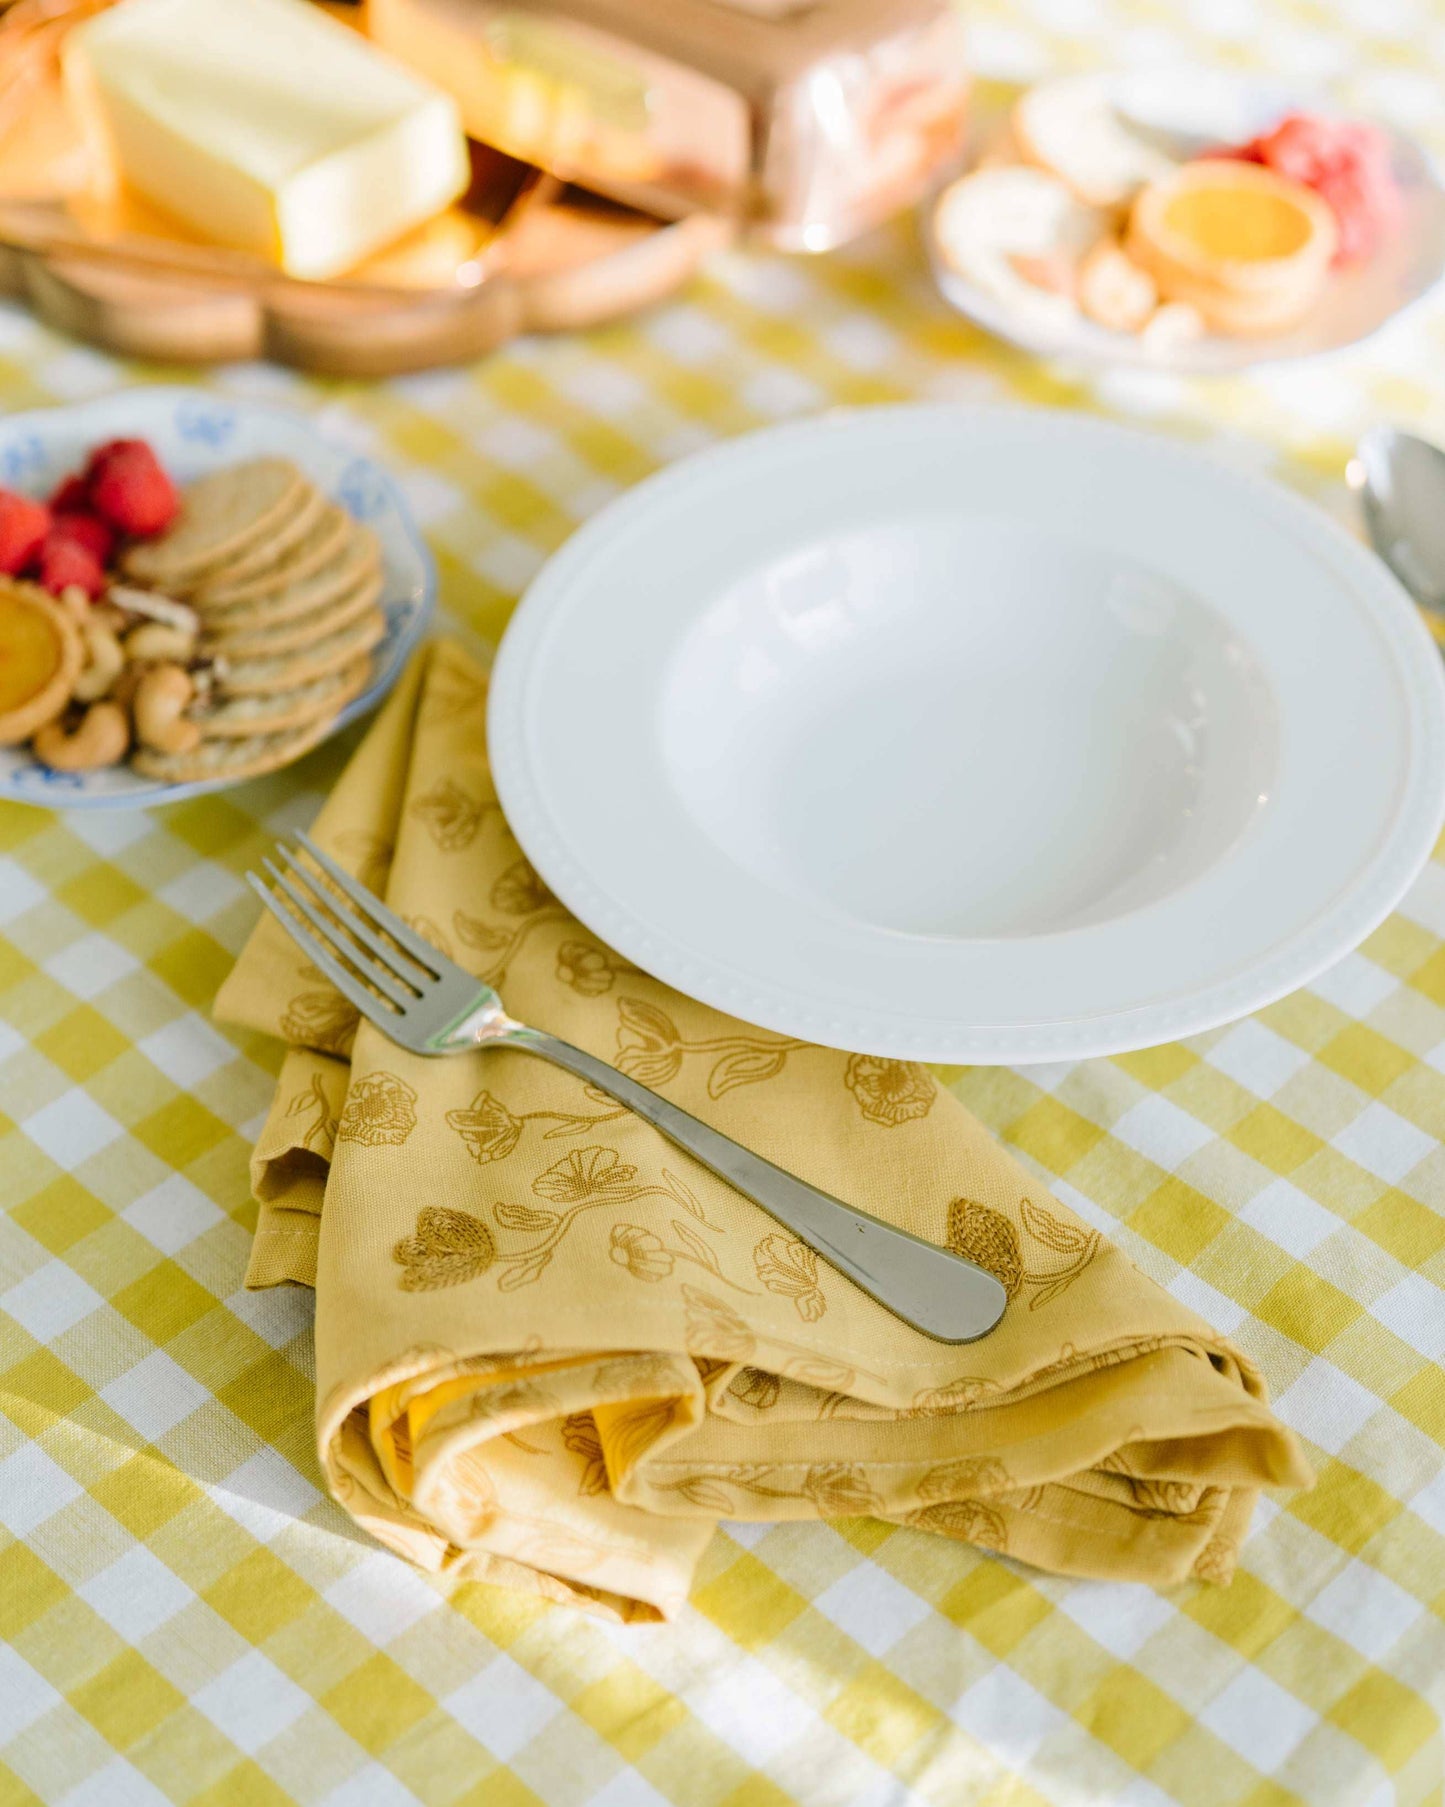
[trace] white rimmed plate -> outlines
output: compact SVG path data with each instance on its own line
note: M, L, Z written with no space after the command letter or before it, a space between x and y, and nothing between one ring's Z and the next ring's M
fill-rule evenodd
M1164 1042L1258 1009L1338 959L1387 915L1428 855L1445 814L1445 690L1439 657L1407 597L1384 566L1304 501L1183 445L1077 416L1014 409L902 408L838 415L755 434L692 458L646 481L589 522L542 571L509 624L493 678L489 736L494 775L510 826L546 881L581 920L629 959L688 994L778 1032L874 1054L948 1062L1009 1063L1084 1057Z
M995 336L1036 355L1155 369L1185 375L1225 374L1258 365L1334 353L1364 341L1435 288L1445 271L1445 187L1431 158L1416 140L1377 121L1389 140L1403 207L1400 226L1365 264L1333 273L1318 304L1297 330L1261 339L1211 335L1165 348L1148 346L1138 335L1108 330L1077 314L1062 329L1053 310L1036 316L1002 301L948 266L932 229L933 203L922 210L924 237L936 281L946 300L959 312ZM1189 148L1241 143L1269 129L1290 111L1332 112L1318 98L1269 80L1216 69L1146 66L1099 77L1104 90L1120 113L1141 123L1162 144ZM1002 112L982 109L972 138L981 153L1006 122Z
M117 436L147 439L172 474L182 483L213 469L261 455L283 455L377 534L382 549L386 635L372 653L372 675L366 689L339 713L330 733L373 708L395 681L426 628L434 606L435 578L432 560L395 482L378 463L328 441L305 417L230 399L186 386L127 389L104 398L0 417L0 486L43 497L98 444ZM117 809L155 806L243 782L235 779L175 784L145 778L125 766L87 773L57 773L36 763L24 748L0 747L0 797L60 809Z

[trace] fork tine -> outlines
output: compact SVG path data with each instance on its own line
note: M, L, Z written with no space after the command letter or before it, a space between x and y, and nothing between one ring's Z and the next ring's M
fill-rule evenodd
M299 921L293 912L281 905L274 894L254 872L247 872L246 878L269 911L273 914L286 932L310 957L333 984L360 1012L385 1028L395 1019L382 1000L364 986L331 953L329 947Z
M413 958L429 972L439 977L456 968L427 941L412 929L301 831L296 831L294 839L355 905L365 912Z
M419 963L392 946L324 885L318 882L314 874L283 844L277 844L276 854L329 913L343 923L352 936L386 963L393 974L417 991L434 982L433 973L418 971Z
M345 943L339 930L325 919L306 894L268 859L263 859L262 864L277 886L309 921L335 957L342 957L355 968L360 976L400 1010L415 1001L415 994L404 987L394 976L371 961L360 949Z

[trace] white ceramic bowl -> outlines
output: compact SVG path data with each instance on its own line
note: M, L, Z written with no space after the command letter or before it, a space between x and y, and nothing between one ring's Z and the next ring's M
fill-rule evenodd
M543 570L512 619L494 673L490 709L492 771L512 829L547 882L581 919L637 965L704 1001L779 1032L875 1054L963 1063L1067 1059L1159 1043L1258 1009L1344 954L1390 910L1427 856L1445 815L1445 690L1438 656L1410 601L1384 566L1301 499L1177 443L1050 410L903 408L835 416L752 435L683 462L623 496L581 530Z
M260 455L284 455L377 535L382 547L387 634L372 653L373 673L367 688L339 713L331 733L373 708L396 680L425 631L434 607L435 577L432 560L396 483L380 465L329 442L303 417L181 386L127 389L100 399L0 417L0 486L43 497L98 444L118 436L147 439L170 472L182 483L213 469ZM88 773L61 773L43 767L23 748L0 748L0 797L60 809L119 809L151 806L234 785L241 779L171 784L143 777L124 765Z
M941 294L956 310L993 335L1034 354L1196 375L1224 374L1260 365L1339 352L1368 338L1431 292L1445 273L1445 189L1435 164L1418 141L1383 123L1404 208L1399 227L1366 264L1333 273L1319 302L1301 326L1286 334L1261 338L1238 338L1212 334L1165 349L1148 346L1138 335L1108 330L1079 315L1064 328L1012 308L949 267L932 230L933 202L922 210L924 239ZM1200 147L1241 143L1267 130L1293 109L1327 113L1334 109L1284 84L1217 69L1145 66L1116 72L1102 79L1121 112L1155 130L1163 143L1177 138ZM1002 115L983 110L973 136L980 152L1005 122Z

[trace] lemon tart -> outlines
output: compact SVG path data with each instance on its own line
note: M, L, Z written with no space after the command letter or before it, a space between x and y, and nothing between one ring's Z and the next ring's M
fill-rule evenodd
M43 592L31 586L0 580L0 746L22 742L65 708L82 663L83 649L80 633L68 615Z
M1181 166L1172 174L1146 186L1131 211L1126 241L1129 256L1153 277L1163 299L1194 306L1211 329L1230 335L1281 333L1299 322L1319 296L1339 242L1333 212L1315 191L1260 165L1224 159L1206 159Z

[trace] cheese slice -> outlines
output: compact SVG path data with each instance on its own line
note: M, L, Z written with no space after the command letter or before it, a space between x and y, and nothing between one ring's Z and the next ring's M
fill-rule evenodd
M69 34L66 75L99 118L125 182L208 239L260 255L300 278L325 278L338 274L453 201L468 181L468 157L455 103L303 0L124 0Z

